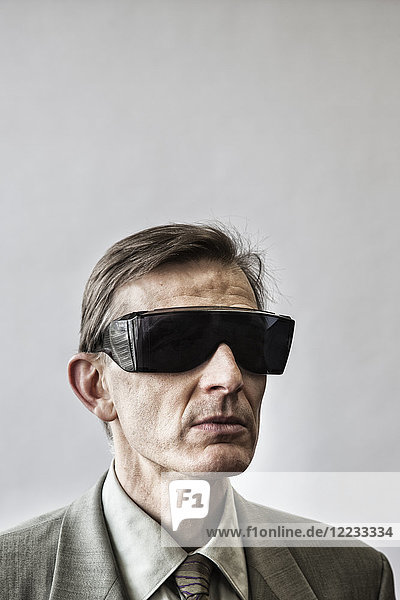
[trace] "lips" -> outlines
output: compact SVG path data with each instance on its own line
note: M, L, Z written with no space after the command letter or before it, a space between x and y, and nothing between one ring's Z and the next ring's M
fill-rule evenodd
M194 422L192 426L196 426L198 425L210 423L227 424L239 424L245 426L244 421L240 418L236 416L213 415L208 417L202 417L198 419Z
M236 416L213 415L206 417L202 417L195 420L191 427L198 430L219 433L238 433L243 431L246 427L244 420Z

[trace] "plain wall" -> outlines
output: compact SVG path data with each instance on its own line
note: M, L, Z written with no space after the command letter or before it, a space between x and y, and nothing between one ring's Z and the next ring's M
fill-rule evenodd
M113 242L139 229L167 222L220 220L234 225L267 250L268 264L280 283L281 294L269 309L291 315L298 321L292 355L285 376L269 378L263 413L263 424L253 470L267 471L399 471L399 284L400 36L400 3L393 0L180 0L52 1L0 0L0 56L1 340L1 461L0 528L8 527L26 518L70 502L91 485L107 467L111 459L100 424L79 403L67 386L66 363L78 345L80 302L84 284L95 262ZM393 566L400 572L400 555L396 549L389 551ZM262 499L268 505L267 488Z

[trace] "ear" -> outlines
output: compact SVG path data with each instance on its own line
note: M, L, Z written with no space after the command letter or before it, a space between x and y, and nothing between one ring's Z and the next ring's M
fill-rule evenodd
M87 353L78 353L71 358L68 365L68 375L70 384L75 394L85 406L90 411L103 421L108 422L113 421L117 416L115 407L111 399L107 388L103 381L99 359L94 355Z

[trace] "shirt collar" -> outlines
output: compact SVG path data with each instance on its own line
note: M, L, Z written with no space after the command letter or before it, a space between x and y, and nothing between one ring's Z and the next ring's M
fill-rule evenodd
M102 500L104 513L115 555L126 586L133 597L143 600L148 599L168 577L174 572L187 556L186 552L171 539L171 545L161 545L161 526L138 506L126 493L120 484L116 476L113 462L103 485ZM248 600L248 584L245 554L242 546L222 547L218 545L218 537L210 539L208 543L196 551L207 557L219 567L238 594L244 600ZM238 523L232 488L229 481L225 506L219 528L238 528ZM165 529L162 534L164 541L166 533Z

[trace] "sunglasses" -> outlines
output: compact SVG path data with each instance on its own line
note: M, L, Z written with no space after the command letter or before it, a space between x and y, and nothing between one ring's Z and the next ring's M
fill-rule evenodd
M238 365L248 371L260 374L283 374L291 346L295 322L289 317L258 310L222 307L202 307L182 307L130 313L110 323L105 332L101 351L106 353L124 370L130 372L146 372L175 373L191 370L208 360L222 343L229 346Z

